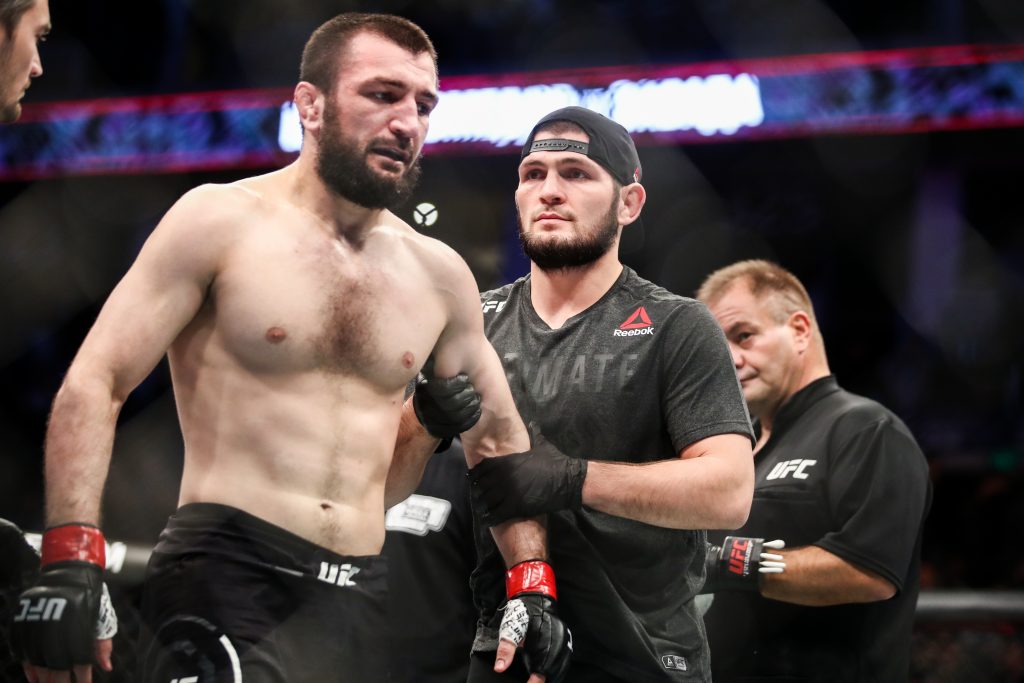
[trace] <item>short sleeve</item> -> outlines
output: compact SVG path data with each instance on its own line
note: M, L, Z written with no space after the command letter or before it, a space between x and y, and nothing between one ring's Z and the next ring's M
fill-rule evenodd
M680 307L668 321L667 334L662 337L663 351L661 358L662 408L673 446L677 452L697 441L715 435L729 433L742 434L754 441L749 417L724 333L703 303L694 301L691 305Z
M834 529L814 544L857 565L881 575L901 590L917 544L923 520L930 504L931 486L925 458L911 435L890 417L883 416L859 430L842 444L832 460L827 488L828 502Z

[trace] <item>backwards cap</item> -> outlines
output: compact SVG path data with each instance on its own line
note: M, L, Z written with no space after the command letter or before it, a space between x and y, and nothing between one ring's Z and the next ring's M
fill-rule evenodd
M522 150L521 158L538 151L568 151L583 154L602 166L623 186L640 181L642 173L641 166L634 143L628 132L623 126L596 112L579 106L569 106L550 113L542 118L533 128ZM588 142L563 139L552 139L534 140L538 130L547 124L556 121L566 121L576 124L586 132L589 138Z

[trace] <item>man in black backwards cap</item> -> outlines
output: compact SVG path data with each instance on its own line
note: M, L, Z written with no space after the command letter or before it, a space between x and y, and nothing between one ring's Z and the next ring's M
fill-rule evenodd
M645 201L638 155L627 130L611 120L586 108L565 107L542 118L523 147L516 194L522 247L531 261L531 274L482 296L486 335L499 353L519 411L530 426L534 447L530 452L492 459L470 470L480 560L471 582L481 614L469 681L516 680L492 671L496 647L501 661L516 638L516 606L505 608L504 566L486 528L505 520L547 514L551 564L559 574L559 612L572 629L574 650L567 681L709 681L708 652L702 621L693 602L704 580L705 528L736 528L747 519L753 488L752 430L724 336L704 304L671 293L643 279L619 261L618 248L623 229L638 219Z

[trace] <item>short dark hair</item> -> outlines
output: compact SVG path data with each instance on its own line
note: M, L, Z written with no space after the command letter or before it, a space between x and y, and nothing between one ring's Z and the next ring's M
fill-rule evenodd
M314 31L304 47L300 68L300 81L307 81L328 94L332 91L337 77L341 53L346 49L348 41L355 35L366 32L374 33L391 41L415 55L426 53L430 54L436 74L437 66L437 56L435 48L426 33L417 25L407 19L390 14L347 12L327 21Z
M13 37L15 31L23 15L34 6L37 0L0 0L0 25L4 30L8 38Z

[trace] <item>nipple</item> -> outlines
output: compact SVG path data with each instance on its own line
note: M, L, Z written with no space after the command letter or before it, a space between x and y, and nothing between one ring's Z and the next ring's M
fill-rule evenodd
M404 367L408 369L412 368L414 363L414 357L412 353L407 351L402 356L401 362Z
M275 326L268 328L265 336L268 342L275 344L281 343L286 338L287 334L283 328Z

